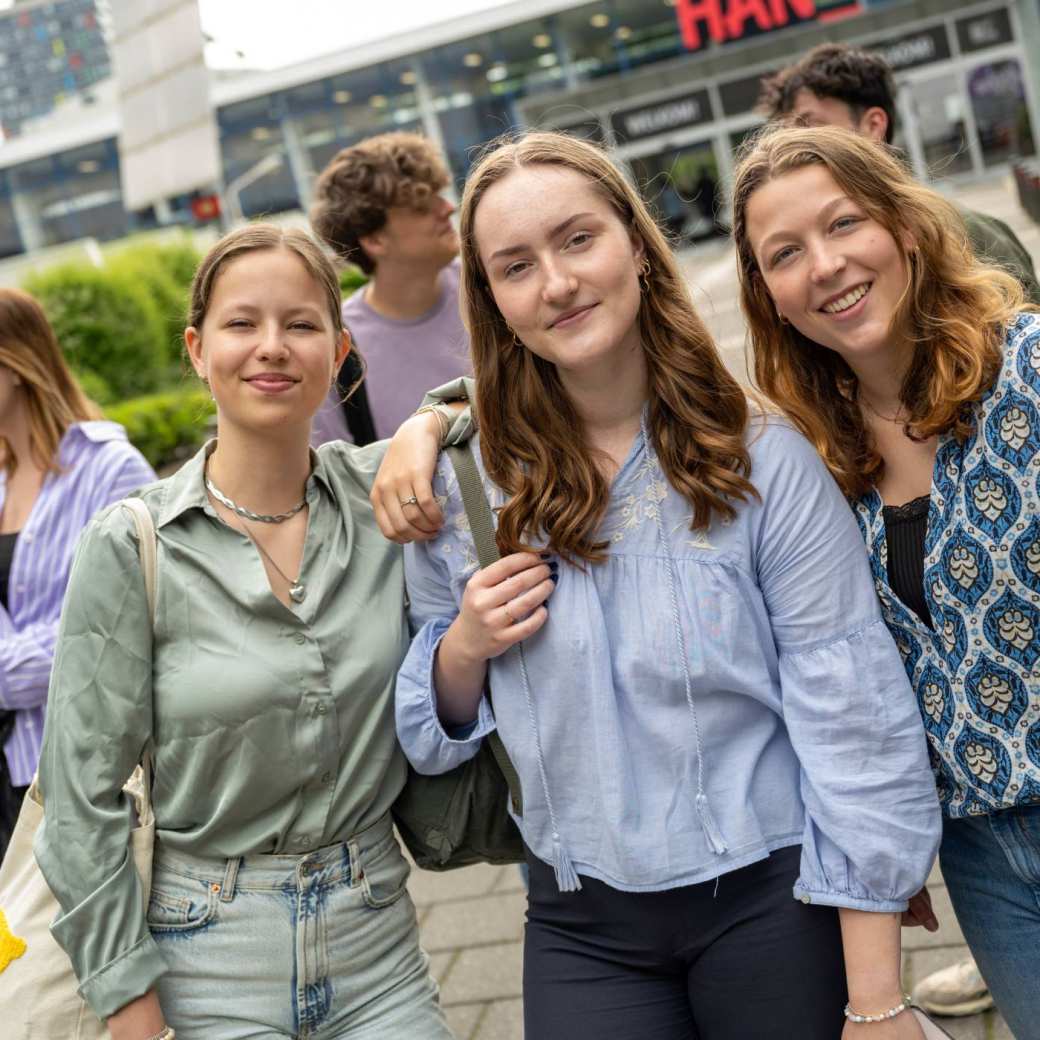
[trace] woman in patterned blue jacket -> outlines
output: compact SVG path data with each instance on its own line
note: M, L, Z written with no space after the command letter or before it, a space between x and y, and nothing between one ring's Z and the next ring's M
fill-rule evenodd
M739 163L734 193L734 224L744 308L751 329L757 384L810 440L851 502L867 546L885 620L895 637L919 700L945 818L940 860L959 921L995 999L1019 1040L1040 1037L1040 692L1040 316L1025 304L1017 281L974 257L953 206L915 182L892 153L844 130L816 128L769 131L749 147Z

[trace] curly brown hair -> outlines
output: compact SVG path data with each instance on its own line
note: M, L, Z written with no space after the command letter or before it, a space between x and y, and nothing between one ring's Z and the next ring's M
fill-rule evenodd
M860 135L836 127L802 128L772 127L746 144L737 165L733 199L733 233L736 245L742 307L748 323L757 386L813 444L846 495L855 498L867 493L881 479L885 467L860 412L856 377L842 357L804 337L794 326L780 321L751 246L747 228L747 208L754 193L771 180L810 165L823 165L843 192L892 235L907 263L910 281L890 323L891 334L913 344L911 360L899 394L908 415L906 433L919 441L946 431L963 440L972 430L971 413L965 406L979 399L991 386L1001 366L1003 331L1019 310L1027 309L1021 284L1001 269L977 261L956 208L939 194L917 182L892 150Z
M369 138L336 154L318 177L310 213L310 221L315 231L342 259L355 264L368 275L375 271L375 264L360 244L361 239L380 230L386 224L388 208L403 207L421 210L450 183L449 173L438 151L428 139L415 133L393 132Z
M887 116L886 143L892 143L896 124L895 86L890 67L880 55L841 43L824 43L812 49L797 62L764 79L756 109L771 120L782 120L792 112L797 93L804 88L821 99L833 98L849 106L857 120L870 108L880 107Z
M609 499L609 489L584 435L581 423L553 365L526 349L514 349L512 335L495 302L482 267L474 232L474 216L487 189L519 167L538 165L563 167L582 174L602 193L626 228L642 242L649 265L638 318L649 378L648 426L653 444L668 482L691 504L691 529L705 530L715 516L725 519L735 516L734 501L756 498L745 436L749 410L744 391L726 369L711 336L695 311L671 248L636 190L599 147L562 133L536 132L495 142L469 175L460 209L463 311L470 331L479 416L494 418L481 424L481 452L489 478L510 496L500 513L497 537L502 554L523 550L541 536L565 559L602 560L606 546L595 538Z

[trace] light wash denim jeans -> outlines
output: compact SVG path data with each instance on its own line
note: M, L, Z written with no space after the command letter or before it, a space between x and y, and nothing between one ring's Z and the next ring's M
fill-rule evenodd
M997 1004L1017 1040L1040 1040L1040 804L957 820L946 820L940 852L941 867L962 931Z
M157 848L147 921L170 967L157 986L165 1016L180 1040L268 1040L294 1037L322 1040L454 1040L439 1005L437 987L429 973L427 957L420 948L415 911L405 886L409 871L387 817L348 841L301 856L259 855L240 860L203 859Z

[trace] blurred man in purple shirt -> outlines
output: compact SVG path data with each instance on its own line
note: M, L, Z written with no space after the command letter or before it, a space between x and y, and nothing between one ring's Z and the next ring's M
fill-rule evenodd
M310 216L315 231L344 260L357 265L371 280L343 303L343 319L365 364L364 399L343 404L344 391L358 375L357 360L349 358L338 384L313 423L312 444L345 437L359 443L391 435L419 404L426 390L469 372L469 341L458 310L458 235L451 221L454 205L440 194L449 183L449 174L439 154L427 139L412 133L391 133L367 139L338 153L318 178Z

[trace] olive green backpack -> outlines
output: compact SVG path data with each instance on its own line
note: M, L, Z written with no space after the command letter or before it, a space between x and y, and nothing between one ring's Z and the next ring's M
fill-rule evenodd
M485 737L475 757L447 773L431 776L418 774L410 766L406 785L391 809L399 834L417 864L424 869L447 870L482 862L498 864L523 861L523 843L518 829L506 808L510 804L518 817L523 809L519 778L496 729ZM481 567L486 567L500 558L495 539L492 515L472 452L468 446L446 448L457 475L460 492ZM490 687L485 692L491 702Z

